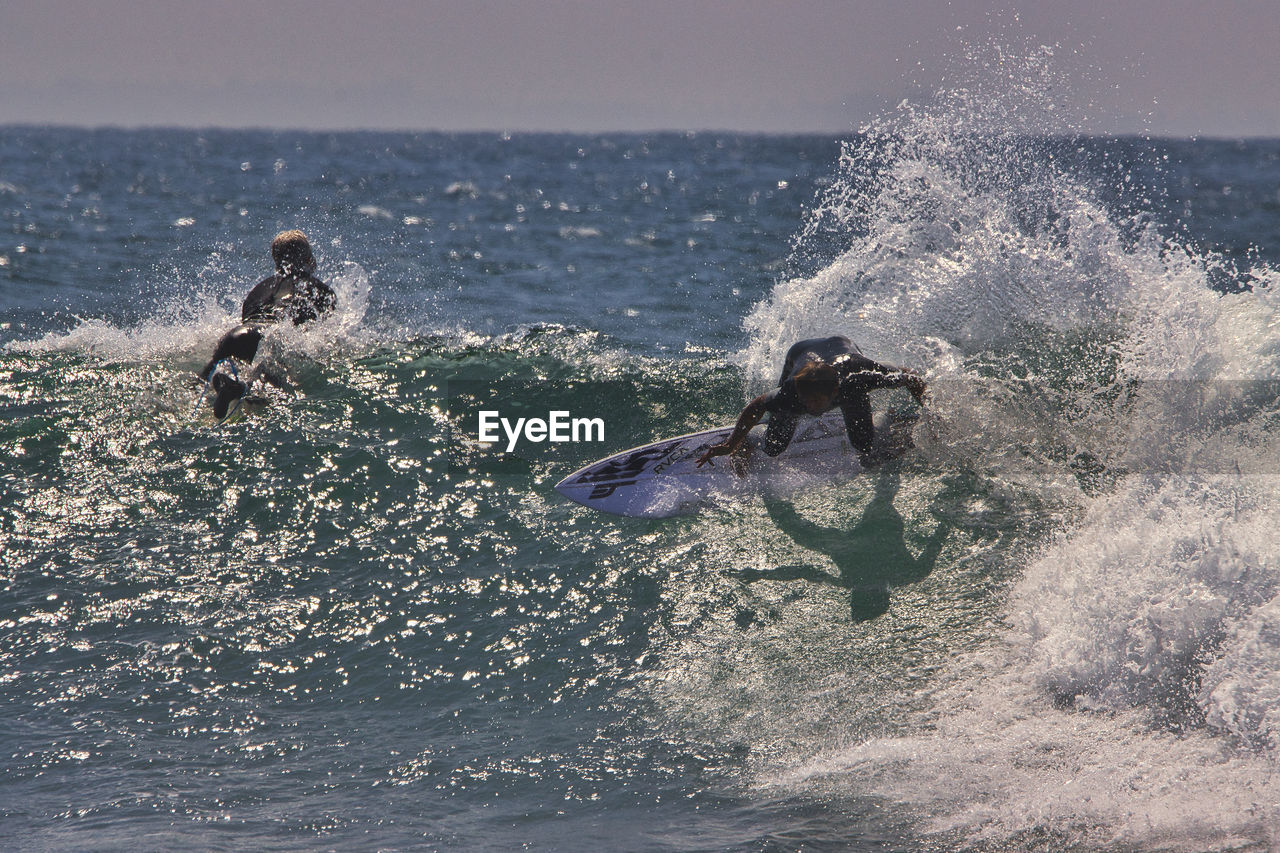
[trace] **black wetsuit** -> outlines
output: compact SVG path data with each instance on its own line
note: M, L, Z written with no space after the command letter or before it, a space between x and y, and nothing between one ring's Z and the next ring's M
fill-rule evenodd
M275 274L254 287L246 297L242 306L242 321L247 322L256 321L272 323L288 317L296 325L315 319L335 307L337 302L335 293L327 284L311 275L303 273Z
M788 350L777 389L764 396L764 403L769 419L762 448L767 455L776 456L786 448L791 441L801 415L809 414L798 396L794 380L795 374L809 362L819 360L833 366L840 377L839 389L830 408L840 407L850 443L860 452L867 453L871 448L874 432L868 392L880 388L899 387L907 383L909 374L896 368L880 364L865 357L848 338L841 336L801 340Z
M253 360L266 329L288 318L296 325L315 319L337 306L336 294L327 284L311 275L303 273L274 275L262 281L251 290L242 304L242 323L231 330L219 340L212 357L198 375L206 381L219 362L229 357L237 358L247 363Z

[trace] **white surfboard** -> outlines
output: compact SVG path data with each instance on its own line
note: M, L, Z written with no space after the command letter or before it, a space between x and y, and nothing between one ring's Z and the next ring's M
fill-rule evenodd
M844 481L864 471L859 454L850 447L840 411L834 411L817 418L801 418L791 445L778 456L770 458L756 448L746 455L745 463L719 456L699 468L696 463L706 449L725 440L734 428L730 426L685 435L637 447L592 463L562 480L555 487L560 494L591 508L628 517L661 518L690 514L752 495L785 496L812 485ZM915 410L906 412L891 411L877 415L872 457L879 461L899 456L911 447L911 433L919 414ZM759 424L747 439L755 447L763 440L765 426Z

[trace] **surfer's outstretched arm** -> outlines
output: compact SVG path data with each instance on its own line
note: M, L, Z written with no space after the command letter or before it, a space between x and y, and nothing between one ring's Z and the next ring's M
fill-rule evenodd
M927 386L926 382L918 372L909 368L900 368L901 378L900 382L902 387L906 388L912 395L918 404L922 406L926 405Z
M869 372L874 378L869 381L863 380L859 383L868 390L875 388L903 388L909 391L917 402L923 406L926 401L927 386L923 377L915 369L876 364L873 371L864 371L860 378L865 377Z
M760 422L766 412L766 402L769 395L765 394L758 397L748 404L741 413L733 431L725 442L711 446L699 459L696 466L700 467L716 456L731 454L738 450L753 427Z

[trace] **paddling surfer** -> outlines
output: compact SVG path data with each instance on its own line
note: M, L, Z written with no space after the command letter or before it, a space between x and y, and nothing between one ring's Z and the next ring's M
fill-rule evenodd
M865 357L848 338L841 336L801 340L788 350L777 388L752 400L743 410L729 439L709 448L698 460L699 467L717 456L732 454L738 460L752 448L746 441L749 432L768 413L769 422L761 449L769 456L777 456L789 445L802 415L818 416L837 407L841 409L849 441L868 465L874 434L869 392L881 388L906 388L922 406L926 389L925 381L914 371L879 363Z
M316 261L307 237L299 229L280 232L270 246L277 273L256 285L245 298L242 307L242 322L224 335L219 341L211 358L198 375L202 381L211 381L215 392L214 413L221 420L232 404L246 393L248 384L232 376L214 372L221 361L232 357L248 363L253 361L266 329L286 319L298 325L314 320L336 307L336 293L315 275Z

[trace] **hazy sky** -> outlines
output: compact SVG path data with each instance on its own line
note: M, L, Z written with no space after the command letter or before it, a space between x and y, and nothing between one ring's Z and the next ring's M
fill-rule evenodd
M1280 135L1280 2L1273 0L1035 0L1031 2L865 0L458 0L451 2L396 0L169 0L0 0L0 123L259 127L532 130L713 129L846 132L904 99L932 91L969 44L1055 44L1072 91L1063 100L1078 105L1085 130L1207 136Z

